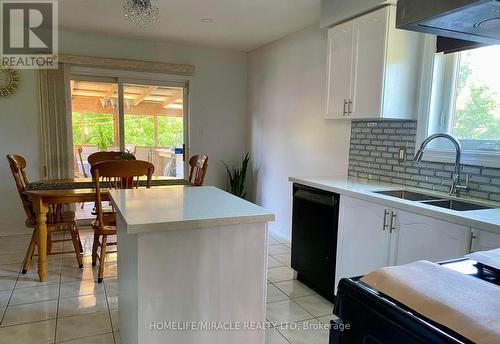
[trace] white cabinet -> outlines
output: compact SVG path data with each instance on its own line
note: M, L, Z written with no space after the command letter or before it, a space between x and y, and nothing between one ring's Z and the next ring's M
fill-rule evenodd
M471 252L490 250L500 248L500 233L493 233L488 231L476 229L472 228L472 235Z
M340 204L339 223L339 229L337 243L336 286L339 280L344 277L352 277L365 274L373 270L389 265L390 242L391 238L388 226L389 211L382 206L369 202L347 197L341 196Z
M327 101L328 115L334 118L340 118L345 117L348 105L347 101L350 97L351 87L352 49L353 27L351 21L332 28L328 33L328 48L329 52L328 61L328 68L330 76L327 84L328 94Z
M462 257L468 253L470 244L470 228L436 219L399 210L395 210L393 213L395 225L396 241L395 265L401 265L420 260L427 260L437 262Z
M467 227L420 215L396 209L390 208L371 202L345 196L341 196L340 201L338 238L337 240L336 287L341 278L359 276L385 266L405 264L420 260L426 260L435 262L462 257L468 253L471 243L471 229ZM478 246L481 241L490 242L492 233L487 232L481 232L478 237ZM500 235L496 236L496 245L500 248Z
M418 75L419 59L423 34L401 30L395 28L396 6L387 6L380 9L332 28L328 31L328 64L326 112L326 119L376 119L380 118L405 119L411 119L416 117L416 87L418 83Z
M382 88L384 81L384 72L386 60L386 43L389 27L387 21L389 12L389 7L361 17L354 21L353 44L353 54L352 77L351 93L349 99L348 116L354 118L359 118L382 115L382 101L384 96Z

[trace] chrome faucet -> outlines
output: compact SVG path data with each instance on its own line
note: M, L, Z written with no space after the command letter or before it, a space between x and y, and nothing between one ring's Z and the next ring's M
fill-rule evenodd
M448 134L442 133L438 133L428 137L422 143L414 158L414 162L420 163L425 149L428 144L435 139L440 138L444 138L450 140L454 144L456 152L455 160L455 164L454 171L452 175L452 184L449 191L450 195L455 194L459 196L461 191L468 191L470 175L465 173L465 184L461 186L460 181L463 167L461 164L461 145L459 141L454 137Z

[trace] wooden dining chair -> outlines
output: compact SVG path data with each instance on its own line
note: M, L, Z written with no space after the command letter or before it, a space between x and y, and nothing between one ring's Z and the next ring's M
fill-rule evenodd
M72 241L77 261L80 268L83 268L81 253L83 251L77 226L75 220L75 213L71 211L63 211L62 204L50 204L47 216L47 255L71 253L74 251L58 252L52 252L52 247L53 243L68 241ZM22 202L23 208L27 217L25 224L28 228L32 228L33 230L27 252L23 261L22 273L26 274L29 262L33 256L37 245L36 220L35 214L33 210L32 202L28 198L24 191L29 182L26 172L26 161L21 155L7 155L7 157L12 174L14 178L17 190ZM63 238L59 240L52 240L52 234L58 232L65 232L69 231L72 239L67 239Z
M208 166L208 157L205 155L195 155L190 158L189 163L190 169L188 181L191 186L202 186L205 178Z
M97 163L105 161L110 161L123 160L123 153L119 151L105 151L103 152L96 152L89 155L87 160L91 167ZM110 206L105 206L104 212L107 214L114 213ZM92 211L92 215L97 215L95 205ZM131 153L130 159L135 161L135 156ZM108 218L111 219L111 217Z
M87 160L91 166L91 167L95 164L99 162L113 160L123 160L122 157L123 152L117 151L108 151L104 152L97 152L89 155L87 159ZM132 160L135 160L135 156L131 155Z
M92 254L92 265L96 265L99 259L98 279L98 283L101 283L103 278L106 252L108 246L117 244L106 241L109 235L116 235L116 224L109 220L109 214L106 214L103 210L101 193L102 181L107 189L130 189L139 187L139 177L147 176L146 187L151 188L151 181L154 170L154 165L146 161L134 160L119 160L109 161L110 160L97 163L92 166L92 173L96 188L96 210L97 216L96 220L91 223L94 230L94 238Z

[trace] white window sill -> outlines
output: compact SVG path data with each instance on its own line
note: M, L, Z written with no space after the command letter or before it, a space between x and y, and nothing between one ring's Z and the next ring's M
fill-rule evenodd
M500 153L497 154L488 152L468 151L462 151L461 164L469 165L485 167L500 168ZM423 156L422 160L427 161L446 163L455 163L455 151L451 150L439 149L426 149Z

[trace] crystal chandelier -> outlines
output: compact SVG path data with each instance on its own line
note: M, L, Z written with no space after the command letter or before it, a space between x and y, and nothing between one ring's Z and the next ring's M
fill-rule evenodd
M124 7L124 15L127 20L131 23L135 24L139 26L148 26L159 22L159 11L158 6L152 4L150 0L126 0Z

